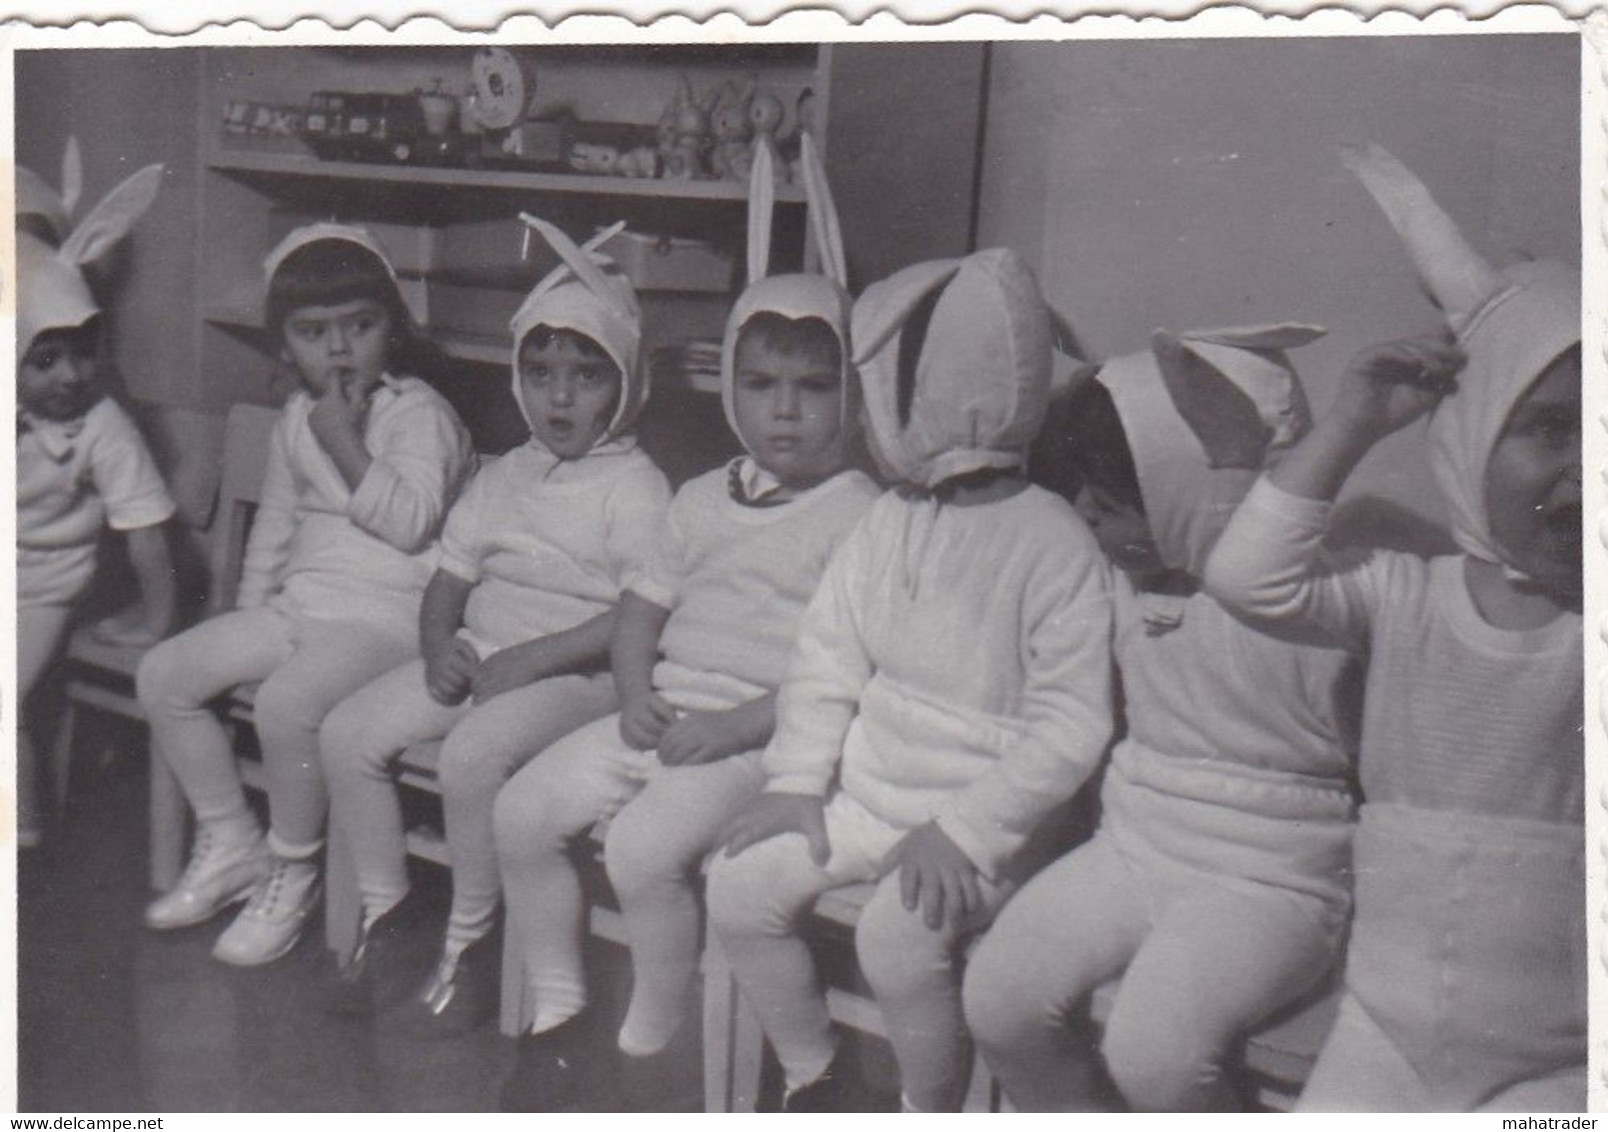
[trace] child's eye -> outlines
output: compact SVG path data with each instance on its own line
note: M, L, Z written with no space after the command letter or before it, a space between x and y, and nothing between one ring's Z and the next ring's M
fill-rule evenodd
M578 378L581 383L588 385L596 385L601 379L601 375L596 367L588 366L583 366L578 371Z
M355 333L370 333L378 324L378 320L373 314L364 314L356 317L353 321L352 327Z
M766 391L772 388L774 384L773 379L766 375L752 374L738 374L737 382L739 386L747 390L759 392Z
M839 383L835 378L822 377L809 379L802 383L804 390L812 394L825 395L836 393L839 388Z

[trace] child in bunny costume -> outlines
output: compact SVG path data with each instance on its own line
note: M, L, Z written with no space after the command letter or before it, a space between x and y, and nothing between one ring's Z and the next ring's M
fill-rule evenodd
M1208 563L1206 586L1224 602L1283 631L1321 635L1369 657L1360 755L1364 801L1355 843L1355 915L1345 969L1346 999L1300 1102L1306 1110L1579 1110L1585 1105L1586 1005L1583 819L1579 275L1563 263L1535 261L1497 271L1469 245L1419 180L1390 154L1375 146L1346 158L1408 247L1428 292L1445 313L1456 340L1433 335L1372 347L1353 361L1332 409L1248 495ZM1448 503L1459 553L1428 560L1378 552L1358 561L1328 562L1319 551L1332 500L1358 460L1375 442L1427 412L1431 466Z
M317 733L325 714L355 690L416 654L420 597L436 560L436 537L448 506L472 469L474 456L467 432L445 400L419 378L392 372L409 345L410 323L392 269L376 241L362 228L316 223L291 232L267 257L266 323L300 379L272 432L263 488L245 552L236 608L163 643L146 656L137 674L138 696L150 722L154 751L169 764L196 814L198 830L189 865L174 888L146 907L145 924L156 931L196 925L249 895L247 906L218 939L212 954L244 967L270 962L293 948L316 901L326 802ZM266 768L272 823L266 844L245 797L228 734L210 706L216 696L247 681L260 681L253 714Z
M1347 919L1353 808L1340 650L1286 643L1243 624L1197 588L1209 551L1261 468L1296 440L1309 424L1300 385L1284 351L1318 337L1316 328L1286 325L1156 336L1153 349L1109 361L1057 405L1034 458L1073 466L1082 482L1076 505L1123 576L1116 583L1116 651L1127 724L1102 783L1102 819L1095 837L1033 878L1003 911L967 964L965 995L968 1022L985 1057L1019 1110L1062 1111L1103 1103L1089 1040L1068 1021L1102 982L1124 978L1103 1035L1104 1064L1128 1105L1139 1111L1204 1111L1240 1108L1222 1065L1244 1031L1326 979L1338 956Z
M360 943L337 977L337 998L354 1011L390 1004L399 989L399 949L388 946L412 915L402 814L389 765L404 748L419 741L443 738L437 770L453 873L453 900L435 972L406 1009L428 1033L458 1032L480 1021L494 1000L496 958L484 945L494 921L500 888L492 824L493 802L503 783L531 757L569 732L617 709L617 697L606 667L610 631L623 585L655 548L671 492L663 474L637 446L632 427L647 398L637 298L628 280L595 248L622 228L616 224L581 248L548 222L526 216L525 221L558 251L562 262L536 286L513 317L513 395L532 433L529 441L483 468L454 505L443 529L441 562L424 594L420 621L423 654L355 694L325 719L320 740L333 809L351 847L364 910Z
M563 738L512 779L497 800L496 829L512 931L525 957L527 1003L519 1062L502 1095L504 1109L525 1110L561 1106L575 1091L578 1067L599 1060L577 1052L587 994L580 962L584 902L566 847L601 819L613 815L606 841L607 864L630 936L635 981L613 1084L629 1105L658 1110L666 1100L636 1087L656 1080L650 1057L671 1047L685 1017L699 953L699 915L693 882L701 861L718 846L722 829L761 789L758 755L773 728L774 697L801 615L831 554L878 493L869 477L846 466L855 413L843 257L824 174L806 137L809 194L826 275L767 275L774 181L768 149L755 161L750 208L749 284L729 316L723 352L723 400L728 420L748 454L684 484L672 501L659 549L628 585L614 628L612 658L621 711Z
M28 169L18 169L17 258L17 482L18 698L23 704L66 640L75 606L94 576L98 540L105 525L124 535L142 599L132 614L118 615L94 627L97 637L112 644L149 645L167 633L174 614L175 590L170 550L163 525L176 508L135 424L121 407L104 395L98 374L103 348L100 312L83 272L121 239L154 201L163 167L147 166L120 184L75 227L69 218L77 199L75 147L70 146L64 198ZM18 730L18 841L22 846L36 845L41 837L36 754L25 727Z
M905 1107L919 1111L959 1109L970 1063L954 960L962 941L985 924L1017 879L1021 848L1045 814L1072 795L1096 766L1112 731L1109 573L1091 533L1064 501L1025 480L1026 453L1046 410L1052 353L1050 318L1033 277L1013 252L995 248L960 259L917 264L868 289L855 306L853 328L874 452L900 488L881 497L832 560L804 620L778 705L776 733L764 753L765 793L738 822L708 881L710 915L742 988L785 1069L788 1111L814 1111L855 1105L852 1065L838 1048L807 947L794 922L828 889L876 881L876 892L859 920L857 947L861 967L876 994L900 1067Z

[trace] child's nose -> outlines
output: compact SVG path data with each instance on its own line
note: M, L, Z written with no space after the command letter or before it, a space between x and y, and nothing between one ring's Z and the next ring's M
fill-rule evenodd
M798 391L785 382L778 386L773 402L773 412L775 417L779 419L795 419L800 415Z
M575 393L573 384L570 380L560 377L551 384L550 391L550 399L555 406L566 407L574 403Z
M346 327L334 322L330 327L328 333L328 346L331 354L344 354L350 351L350 334Z

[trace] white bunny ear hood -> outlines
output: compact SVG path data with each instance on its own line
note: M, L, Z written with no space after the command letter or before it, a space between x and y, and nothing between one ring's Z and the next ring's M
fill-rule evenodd
M722 401L726 419L735 436L747 447L736 417L734 401L736 347L743 326L757 314L772 313L791 320L820 319L837 338L841 360L843 417L841 433L846 437L853 426L847 410L852 403L853 366L850 333L852 302L847 289L847 269L838 217L823 167L810 134L801 135L801 163L810 219L821 274L792 273L769 276L770 245L773 233L775 185L775 159L767 139L757 142L750 174L747 243L748 285L736 301L727 321L722 344Z
M641 314L635 288L609 257L596 249L625 228L623 222L605 229L579 247L561 229L537 217L521 213L521 219L550 244L563 261L536 285L510 320L513 339L512 392L528 425L530 420L519 378L519 352L525 337L539 325L577 332L596 342L621 371L621 392L616 412L598 445L615 440L630 430L650 394L649 376L641 361Z
M18 233L16 251L18 276L17 309L17 347L20 357L40 334L47 331L72 329L80 326L99 313L99 308L80 269L60 258L56 249L28 233Z
M77 328L100 311L84 276L84 269L99 260L124 237L151 206L159 189L163 166L153 165L140 169L109 192L64 238L57 249L28 233L17 234L18 285L17 290L17 347L24 353L42 331Z
M870 426L880 452L905 483L931 488L954 476L981 469L1022 467L1046 412L1052 366L1053 332L1049 312L1030 270L1012 250L996 247L961 258L911 265L867 289L853 309L852 332ZM900 342L913 312L936 295L915 371L914 388L907 419L901 422L898 404Z
M1212 549L1238 505L1269 461L1300 438L1310 425L1310 413L1301 383L1285 351L1311 342L1325 333L1321 328L1299 324L1276 325L1199 331L1178 335L1157 331L1150 349L1107 361L1094 376L1110 393L1128 440L1151 532L1163 563L1199 577Z
M291 254L308 245L327 240L337 240L354 244L373 254L383 265L394 283L398 277L389 257L376 238L364 227L332 222L318 222L299 227L291 231L264 258L264 280L270 283L280 267Z
M1505 565L1505 558L1490 531L1485 501L1486 472L1493 449L1510 413L1551 361L1581 341L1580 272L1560 261L1537 261L1496 269L1474 250L1418 177L1379 146L1342 152L1342 161L1356 174L1401 238L1432 301L1442 309L1467 358L1455 392L1444 399L1431 416L1428 428L1431 465L1448 506L1453 538L1461 550L1476 558Z
M70 231L70 215L61 195L40 175L29 168L18 166L15 171L15 213L16 217L35 216L43 219L59 243Z

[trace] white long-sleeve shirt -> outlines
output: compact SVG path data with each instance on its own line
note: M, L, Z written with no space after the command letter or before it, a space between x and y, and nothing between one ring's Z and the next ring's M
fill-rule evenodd
M840 548L807 612L779 703L777 730L763 757L771 791L825 795L837 774L843 790L889 824L909 829L934 819L983 873L994 876L1050 809L1073 793L1097 765L1111 734L1112 612L1108 568L1090 531L1063 500L1031 486L1003 501L974 506L942 505L885 493Z
M1320 546L1331 505L1291 495L1264 479L1255 486L1225 532L1207 568L1206 583L1222 601L1259 620L1306 627L1369 657L1361 756L1362 789L1368 803L1393 802L1429 809L1568 823L1583 822L1583 673L1581 617L1565 613L1539 629L1513 630L1492 626L1477 612L1464 579L1465 559L1460 554L1427 560L1379 550L1359 560L1338 564L1324 561Z
M671 491L663 474L640 449L617 442L576 460L560 460L534 442L516 448L480 470L451 509L442 533L440 568L473 585L464 612L464 634L482 655L575 627L614 606L628 580L657 547Z
M363 438L373 461L355 491L348 488L331 458L314 437L308 420L315 401L300 389L289 398L272 434L263 486L245 556L237 604L242 609L273 602L297 614L323 620L355 620L415 631L419 599L438 558L436 539L449 506L474 467L474 454L468 433L445 399L418 378L386 376L371 398Z

